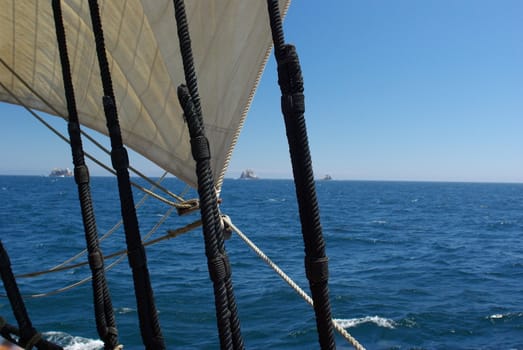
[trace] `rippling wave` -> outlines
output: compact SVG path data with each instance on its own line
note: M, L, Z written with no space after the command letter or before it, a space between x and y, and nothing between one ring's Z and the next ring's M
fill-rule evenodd
M316 184L329 261L331 302L333 316L368 349L523 349L523 297L521 281L523 277L523 184L479 184L326 181ZM13 270L18 274L50 268L83 249L85 241L74 179L62 178L0 176L0 238L10 254ZM218 349L213 291L208 273L201 230L196 231L147 247L147 258L161 323L168 348L189 349ZM234 234L226 244L232 266L234 286L245 342L248 349L318 349L313 310L246 247ZM226 180L222 192L222 211L304 289L309 291L303 268L303 245L293 183L286 180L259 180L254 182ZM95 327L90 284L86 283L67 292L44 298L26 299L27 308L35 327L47 337L64 345L69 350L102 348ZM107 273L121 342L129 350L144 348L140 338L132 279L128 264L125 259ZM112 228L120 216L116 181L111 178L92 178L92 185L97 225L101 234ZM48 292L90 276L89 268L81 267L69 271L18 281L23 295ZM167 209L165 205L149 199L138 211L142 236L149 232ZM152 239L199 218L198 212L186 216L169 218ZM121 227L101 245L106 255L125 248L125 238ZM0 315L15 325L7 299L0 299ZM185 186L171 177L163 184L176 192L181 192ZM341 336L337 338L338 348L348 348ZM135 192L136 202L143 195Z

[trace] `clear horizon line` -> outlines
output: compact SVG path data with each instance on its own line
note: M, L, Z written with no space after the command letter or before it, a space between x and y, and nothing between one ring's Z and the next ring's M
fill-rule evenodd
M442 179L395 179L351 178L334 178L327 180L319 177L314 179L315 181L324 182L342 181L351 182L403 182L405 183L409 182L422 183L462 183L495 184L523 184L523 180L484 180L479 179L475 180L468 179L464 180ZM223 179L230 180L254 181L273 180L293 180L293 176L277 177L265 177L254 179L240 179L239 177L227 176ZM51 176L44 174L15 173L0 171L0 176L16 176L39 177L51 177ZM97 174L95 175L91 175L91 177L114 177L114 174ZM152 175L148 177L155 178L161 176L159 175ZM170 177L178 178L175 175L169 174ZM131 175L134 178L139 178L139 176Z

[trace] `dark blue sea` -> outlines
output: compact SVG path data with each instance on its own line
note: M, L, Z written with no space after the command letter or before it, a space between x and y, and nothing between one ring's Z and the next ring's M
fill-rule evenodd
M330 261L330 294L334 317L368 349L523 349L523 184L511 184L334 181L318 181L317 188L323 229ZM0 176L0 237L10 256L14 273L19 274L49 269L83 250L85 242L74 178ZM149 268L164 336L169 349L217 349L218 343L212 287L208 275L201 230L197 230L150 246L147 250ZM232 265L235 292L247 349L318 349L313 310L249 249L235 234L226 244ZM309 291L303 269L303 248L293 182L289 180L225 180L222 193L222 211L304 289ZM47 337L71 349L102 349L95 330L90 282L51 296L26 299L26 307L35 327ZM130 269L125 259L107 272L121 343L129 350L142 349ZM119 220L120 212L115 178L92 178L93 198L100 236L110 230ZM27 296L51 292L75 283L89 276L89 268L80 268L18 280L22 293ZM147 235L169 208L150 197L138 209L142 237ZM199 218L198 212L180 218L175 211L149 239L153 239ZM109 254L125 248L122 227L101 243L104 253ZM0 298L0 315L12 324L16 324L7 298ZM173 177L162 183L174 192L184 192L184 185ZM338 349L351 349L342 337L337 336ZM143 194L136 191L134 200L138 203Z

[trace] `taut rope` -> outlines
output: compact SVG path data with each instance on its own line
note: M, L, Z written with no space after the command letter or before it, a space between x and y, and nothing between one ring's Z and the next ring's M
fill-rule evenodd
M309 145L304 114L305 110L303 78L295 46L285 44L279 8L278 0L267 0L270 22L278 68L278 82L282 93L281 100L282 111L284 118L292 166L301 223L303 240L305 248L305 269L313 300L320 345L322 349L335 349L336 347L332 322L328 283L328 261L321 226Z
M109 133L111 141L111 156L113 167L116 171L127 247L129 264L132 270L135 293L138 309L139 320L142 339L147 350L163 350L165 346L159 322L158 314L156 309L146 258L146 253L141 241L138 221L135 209L128 168L129 162L127 152L123 144L108 61L105 48L104 37L99 8L97 0L89 0L90 13L104 95L103 104Z
M275 263L253 242L237 227L232 222L228 216L223 216L223 220L251 249L271 268L301 297L310 305L314 305L312 298L296 283ZM357 350L365 350L365 348L341 326L336 320L332 319L332 323L335 329Z
M217 321L220 339L221 348L238 350L245 349L240 329L240 324L233 289L230 264L225 250L223 228L219 211L216 190L210 163L211 154L208 141L205 135L196 74L193 59L189 30L183 0L174 0L174 5L178 36L184 71L185 79L187 86L183 85L178 88L178 97L186 118L189 129L192 155L196 163L196 172L198 180L198 191L200 199L200 208L204 235L205 247L210 277L213 282Z
M52 3L56 34L60 56L65 94L68 111L68 129L71 142L70 143L74 167L74 175L78 190L89 260L92 277L93 303L95 312L96 326L99 336L103 340L105 350L113 350L118 344L118 335L111 298L105 276L103 253L100 248L89 182L90 178L88 168L85 162L78 115L68 53L66 35L62 17L61 0L53 0Z

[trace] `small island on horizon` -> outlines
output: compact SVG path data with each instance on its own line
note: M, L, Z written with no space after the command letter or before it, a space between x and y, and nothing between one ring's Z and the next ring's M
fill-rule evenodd
M241 174L239 179L251 180L255 180L259 179L259 178L252 169L245 169Z
M69 177L73 176L73 172L68 168L54 168L49 175L51 177Z

